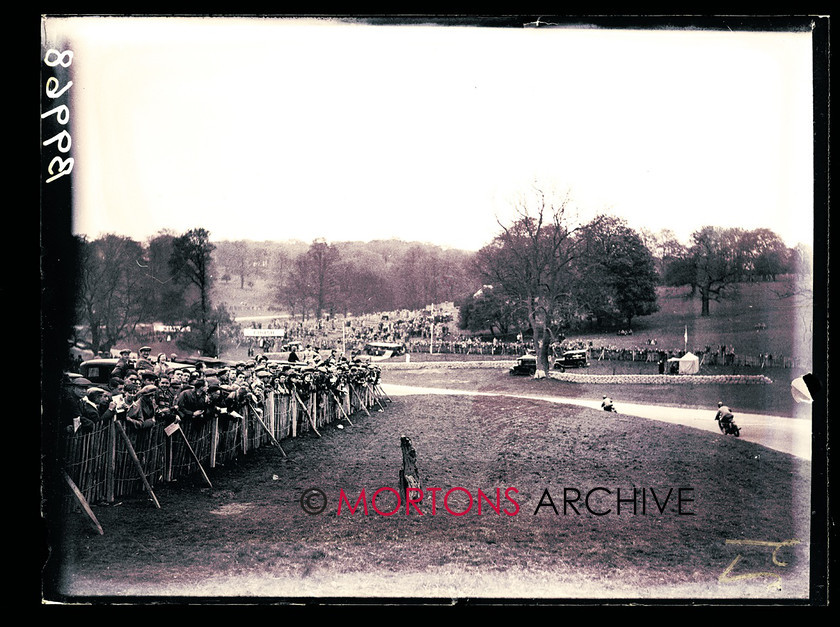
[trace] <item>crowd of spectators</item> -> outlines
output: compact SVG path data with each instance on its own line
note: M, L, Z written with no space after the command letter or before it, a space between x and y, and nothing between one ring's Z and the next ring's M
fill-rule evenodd
M143 346L134 360L130 349L122 349L107 385L96 385L84 377L65 375L61 408L63 425L69 433L92 431L96 424L116 419L130 429L147 429L159 424L165 426L186 420L197 421L218 417L235 420L241 419L245 405L260 414L268 390L298 398L305 402L313 392L328 391L341 400L348 391L348 385L379 385L380 369L359 355L352 355L351 360L334 349L325 356L308 344L299 354L293 350L288 361L271 361L263 355L219 368L209 368L201 361L189 365L166 360L163 354L152 360L150 347Z
M456 309L452 306L447 308L441 308L435 313L425 310L415 311L401 310L390 312L306 321L293 321L274 319L266 323L253 323L253 328L266 329L284 328L285 332L283 338L248 338L246 342L249 356L276 351L293 342L309 344L323 351L343 344L347 350L363 350L365 345L372 342L402 343L407 345L411 342L431 338L433 334L436 341L453 341L452 331L457 315Z

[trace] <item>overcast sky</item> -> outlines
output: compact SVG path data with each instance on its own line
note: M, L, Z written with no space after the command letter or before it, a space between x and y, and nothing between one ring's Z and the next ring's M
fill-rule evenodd
M92 238L109 231L143 240L163 229L207 228L213 240L368 240L394 237L474 250L489 242L510 213L513 200L534 185L569 192L583 219L604 211L626 218L632 228L671 229L684 241L702 225L772 228L791 246L813 240L812 54L811 33L383 26L289 19L93 18L46 19L45 31L50 39L65 37L74 52L71 113L74 159L74 231Z

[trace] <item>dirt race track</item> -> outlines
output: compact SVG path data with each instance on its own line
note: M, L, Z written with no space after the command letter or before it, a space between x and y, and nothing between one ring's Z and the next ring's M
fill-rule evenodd
M106 534L94 534L81 513L71 513L61 526L45 576L47 597L62 602L122 602L159 603L206 599L254 602L400 598L447 602L453 599L621 599L806 599L809 594L811 464L809 459L740 438L725 437L711 429L598 411L586 406L502 395L405 394L391 385L392 402L368 416L360 414L315 436L282 442L288 457L268 446L233 464L210 471L212 489L197 482L175 483L156 491L161 510L144 497L93 508ZM417 506L396 502L402 436L409 436L415 448L424 492ZM303 510L319 501L301 498L314 487L326 495L326 509L318 515ZM342 489L353 506L364 489L369 513L338 508Z

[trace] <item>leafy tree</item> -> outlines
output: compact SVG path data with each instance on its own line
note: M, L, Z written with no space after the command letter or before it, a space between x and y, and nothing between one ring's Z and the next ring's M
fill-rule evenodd
M745 278L752 280L759 279L775 281L778 275L788 272L789 267L788 260L789 250L779 236L769 229L761 228L744 233L741 242L744 259L744 266Z
M596 218L576 235L582 242L580 254L574 265L579 271L579 286L582 293L579 299L590 314L602 322L620 317L630 328L634 317L648 315L658 311L656 288L659 279L656 270L653 256L637 232L627 226L623 220L602 215Z
M340 259L340 251L322 239L314 240L306 252L296 257L279 290L279 296L293 312L300 311L303 317L311 310L319 320L325 310L333 313L339 298L338 283L335 275Z
M685 256L686 248L677 238L674 232L669 229L662 229L655 233L642 229L639 233L641 239L646 248L650 251L654 259L656 272L659 276L661 281L664 281L668 266L674 261Z
M706 226L692 234L692 243L687 252L687 257L681 262L683 270L677 276L683 280L689 280L701 297L701 316L710 316L710 301L718 301L740 281L744 273L745 263L743 240L745 232L741 229ZM673 274L671 279L678 280ZM689 268L694 272L686 272Z
M251 268L251 253L249 243L245 241L236 241L229 248L226 263L227 268L235 274L239 276L240 282L240 289L244 289L246 276L248 276Z
M508 300L500 296L498 291L494 290L492 286L487 285L474 294L468 295L457 302L459 313L458 327L462 329L475 332L489 330L492 336L496 337L496 331L502 336L507 335L514 328L518 326L520 321L516 319L513 307Z
M177 343L180 349L190 352L194 351L204 356L218 356L226 344L230 344L237 334L236 331L242 331L233 321L225 306L212 307L203 320L200 301L196 301L189 313L190 319L198 321L190 323L190 331L179 333Z
M340 257L338 250L322 239L314 241L305 255L305 259L311 279L309 283L313 290L313 299L315 306L315 314L317 319L321 318L324 311L328 310L333 314L336 300L337 288L334 271Z
M312 297L311 272L304 254L296 257L280 286L279 295L281 300L289 310L293 317L299 312L304 320L312 307Z
M183 322L187 317L187 305L183 296L184 286L172 276L169 262L172 257L174 241L177 237L172 231L164 230L155 235L147 244L144 273L146 280L145 296L148 302L147 311L154 320L170 324L177 324Z
M369 265L353 260L342 259L337 268L335 274L338 285L338 301L340 305L340 310L346 313L360 314L391 310L395 308L392 286L385 275L374 265Z

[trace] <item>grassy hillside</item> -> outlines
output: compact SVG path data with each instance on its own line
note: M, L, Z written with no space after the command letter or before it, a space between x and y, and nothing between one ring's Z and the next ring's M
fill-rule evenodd
M688 333L688 350L699 350L708 345L714 349L724 344L733 346L737 353L744 355L770 354L806 360L811 353L813 307L810 295L782 296L799 287L795 279L786 277L782 280L770 283L740 283L731 296L720 302L711 303L711 316L700 317L700 298L688 298L689 290L685 288L658 288L660 312L634 320L632 336L619 336L613 333L576 334L569 339L591 339L595 345L622 347L646 346L649 339L656 339L658 347L666 350L683 348L686 326ZM766 325L765 329L755 330L758 323Z
M280 315L277 303L277 285L272 281L265 278L249 278L241 288L239 277L235 276L228 282L217 281L213 288L211 296L212 302L216 305L224 304L233 317Z

